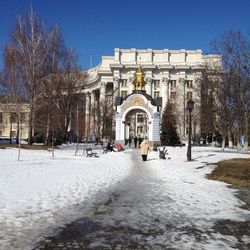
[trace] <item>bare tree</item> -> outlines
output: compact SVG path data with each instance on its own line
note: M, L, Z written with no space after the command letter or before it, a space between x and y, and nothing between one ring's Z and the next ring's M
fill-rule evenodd
M67 134L71 120L71 114L74 108L74 104L77 100L77 98L82 92L85 86L87 76L85 72L80 71L80 70L76 63L76 57L74 52L70 48L65 55L63 69L62 73L58 79L60 80L56 82L54 93L56 97L56 105L59 112L63 120L61 121L64 141L67 139Z
M28 143L32 144L32 137L34 129L34 121L38 98L41 93L41 89L40 80L50 73L47 70L48 55L51 48L51 33L46 31L42 22L31 10L28 14L17 18L16 26L11 35L11 41L6 47L6 49L12 56L11 60L12 68L15 72L17 78L16 83L19 83L19 88L24 90L25 97L29 102L30 107Z
M56 26L51 29L51 47L48 53L46 65L47 65L46 71L50 73L44 77L40 80L40 84L42 89L41 91L43 94L39 96L38 100L40 109L41 112L36 112L36 119L38 122L36 125L40 127L39 131L43 136L45 145L48 145L49 141L49 133L56 128L52 128L52 119L55 119L55 114L57 113L56 96L55 91L58 85L63 77L63 65L66 48L63 41L62 35L60 31L58 26Z
M99 99L97 104L92 106L91 109L92 113L91 111L92 116L94 115L96 121L95 126L95 132L102 137L102 138L107 137L113 138L113 132L114 134L113 127L114 117L115 113L114 106L114 98L118 90L116 89L108 89L108 90L105 96Z
M249 132L250 98L250 83L249 79L250 73L250 43L248 39L242 35L240 31L234 31L230 30L223 33L221 37L213 42L213 46L216 51L222 55L223 67L224 71L222 84L220 98L222 102L224 97L224 106L226 105L230 106L230 125L235 135L236 139L237 148L240 149L240 138L244 135L244 140L243 151L247 151L248 149Z
M18 156L18 160L20 160L21 147L22 129L23 124L25 123L27 118L24 115L23 111L26 101L22 97L22 89L19 84L19 75L18 67L15 63L15 61L18 56L15 49L7 45L4 51L4 69L1 75L1 81L3 86L4 84L6 91L7 89L6 98L8 103L7 107L9 107L8 111L10 115L9 114L10 124L10 143L12 143L12 129L13 123L17 123L16 143L19 144Z
M57 26L53 27L50 31L46 30L41 20L31 10L28 14L17 18L16 26L11 35L11 41L6 47L6 61L5 65L8 73L8 78L14 78L8 82L12 84L12 87L19 91L23 89L22 94L28 101L30 106L29 127L28 143L32 145L32 138L35 131L35 126L40 131L44 131L46 144L48 144L49 133L52 131L52 123L55 128L61 127L65 139L70 122L70 115L75 94L80 93L84 86L85 73L82 73L76 63L76 56L72 49L67 49L64 44L60 30ZM61 122L64 124L59 124Z

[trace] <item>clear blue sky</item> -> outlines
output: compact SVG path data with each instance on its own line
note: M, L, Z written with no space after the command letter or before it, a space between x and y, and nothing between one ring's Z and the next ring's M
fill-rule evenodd
M250 35L250 0L153 0L55 0L0 0L0 51L1 55L0 64L0 70L2 67L2 55L3 49L9 38L9 33L15 23L15 17L29 10L31 6L38 16L42 18L48 28L57 23L60 27L67 45L74 48L79 53L79 63L82 68L89 68L90 64L90 56L92 56L92 66L98 65L103 55L113 55L114 48L127 48L178 49L202 49L204 53L210 53L210 43L213 38L219 37L222 32L228 29L236 29L241 30L243 34Z

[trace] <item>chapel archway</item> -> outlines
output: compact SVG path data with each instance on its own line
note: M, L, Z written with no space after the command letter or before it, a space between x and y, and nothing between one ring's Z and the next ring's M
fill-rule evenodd
M148 128L149 123L148 125L149 118L148 115L144 110L140 109L133 109L128 112L125 117L125 130L124 128L125 136L124 136L126 139L137 137L145 138L143 137L148 136L149 126Z

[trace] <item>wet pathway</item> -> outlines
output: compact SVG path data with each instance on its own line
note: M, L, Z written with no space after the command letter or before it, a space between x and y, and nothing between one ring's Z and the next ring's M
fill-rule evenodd
M209 240L212 238L213 228L198 228L189 214L186 214L182 208L184 204L179 205L178 196L174 200L175 194L168 187L167 182L155 174L148 162L142 162L140 157L137 151L131 152L133 158L134 168L132 175L113 189L108 199L104 202L95 207L91 214L69 224L57 235L46 239L40 243L35 249L57 250L66 249L113 249L117 250L124 249L217 249L229 249L223 243L219 242L217 247L214 245L209 247Z

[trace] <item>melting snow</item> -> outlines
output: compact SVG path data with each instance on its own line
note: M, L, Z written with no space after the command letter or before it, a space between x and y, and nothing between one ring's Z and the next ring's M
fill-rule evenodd
M0 149L0 244L3 249L30 249L39 238L48 234L53 230L83 215L82 212L87 210L91 200L99 193L109 189L118 184L131 175L136 164L131 157L132 149L128 149L122 152L111 152L103 155L100 149L95 149L100 157L87 158L80 150L75 157L75 145L65 145L55 151L55 158L51 158L51 152L43 150L21 150L21 161L17 162L17 149ZM148 173L159 184L150 186L155 193L162 192L162 200L166 195L170 201L169 208L170 216L180 212L191 219L197 228L207 228L216 220L223 219L242 220L249 219L249 212L240 208L242 202L236 198L234 190L227 188L227 184L206 179L205 175L211 172L213 167L204 163L215 163L221 160L231 158L249 158L249 155L233 153L222 153L212 148L193 148L193 162L186 162L186 148L168 148L170 160L159 160L157 152L151 152L148 157L148 161L144 163ZM160 205L159 200L159 206L154 208L160 215L165 207ZM138 163L141 159L138 151ZM158 200L152 203L157 204ZM214 243L211 243L211 250Z

